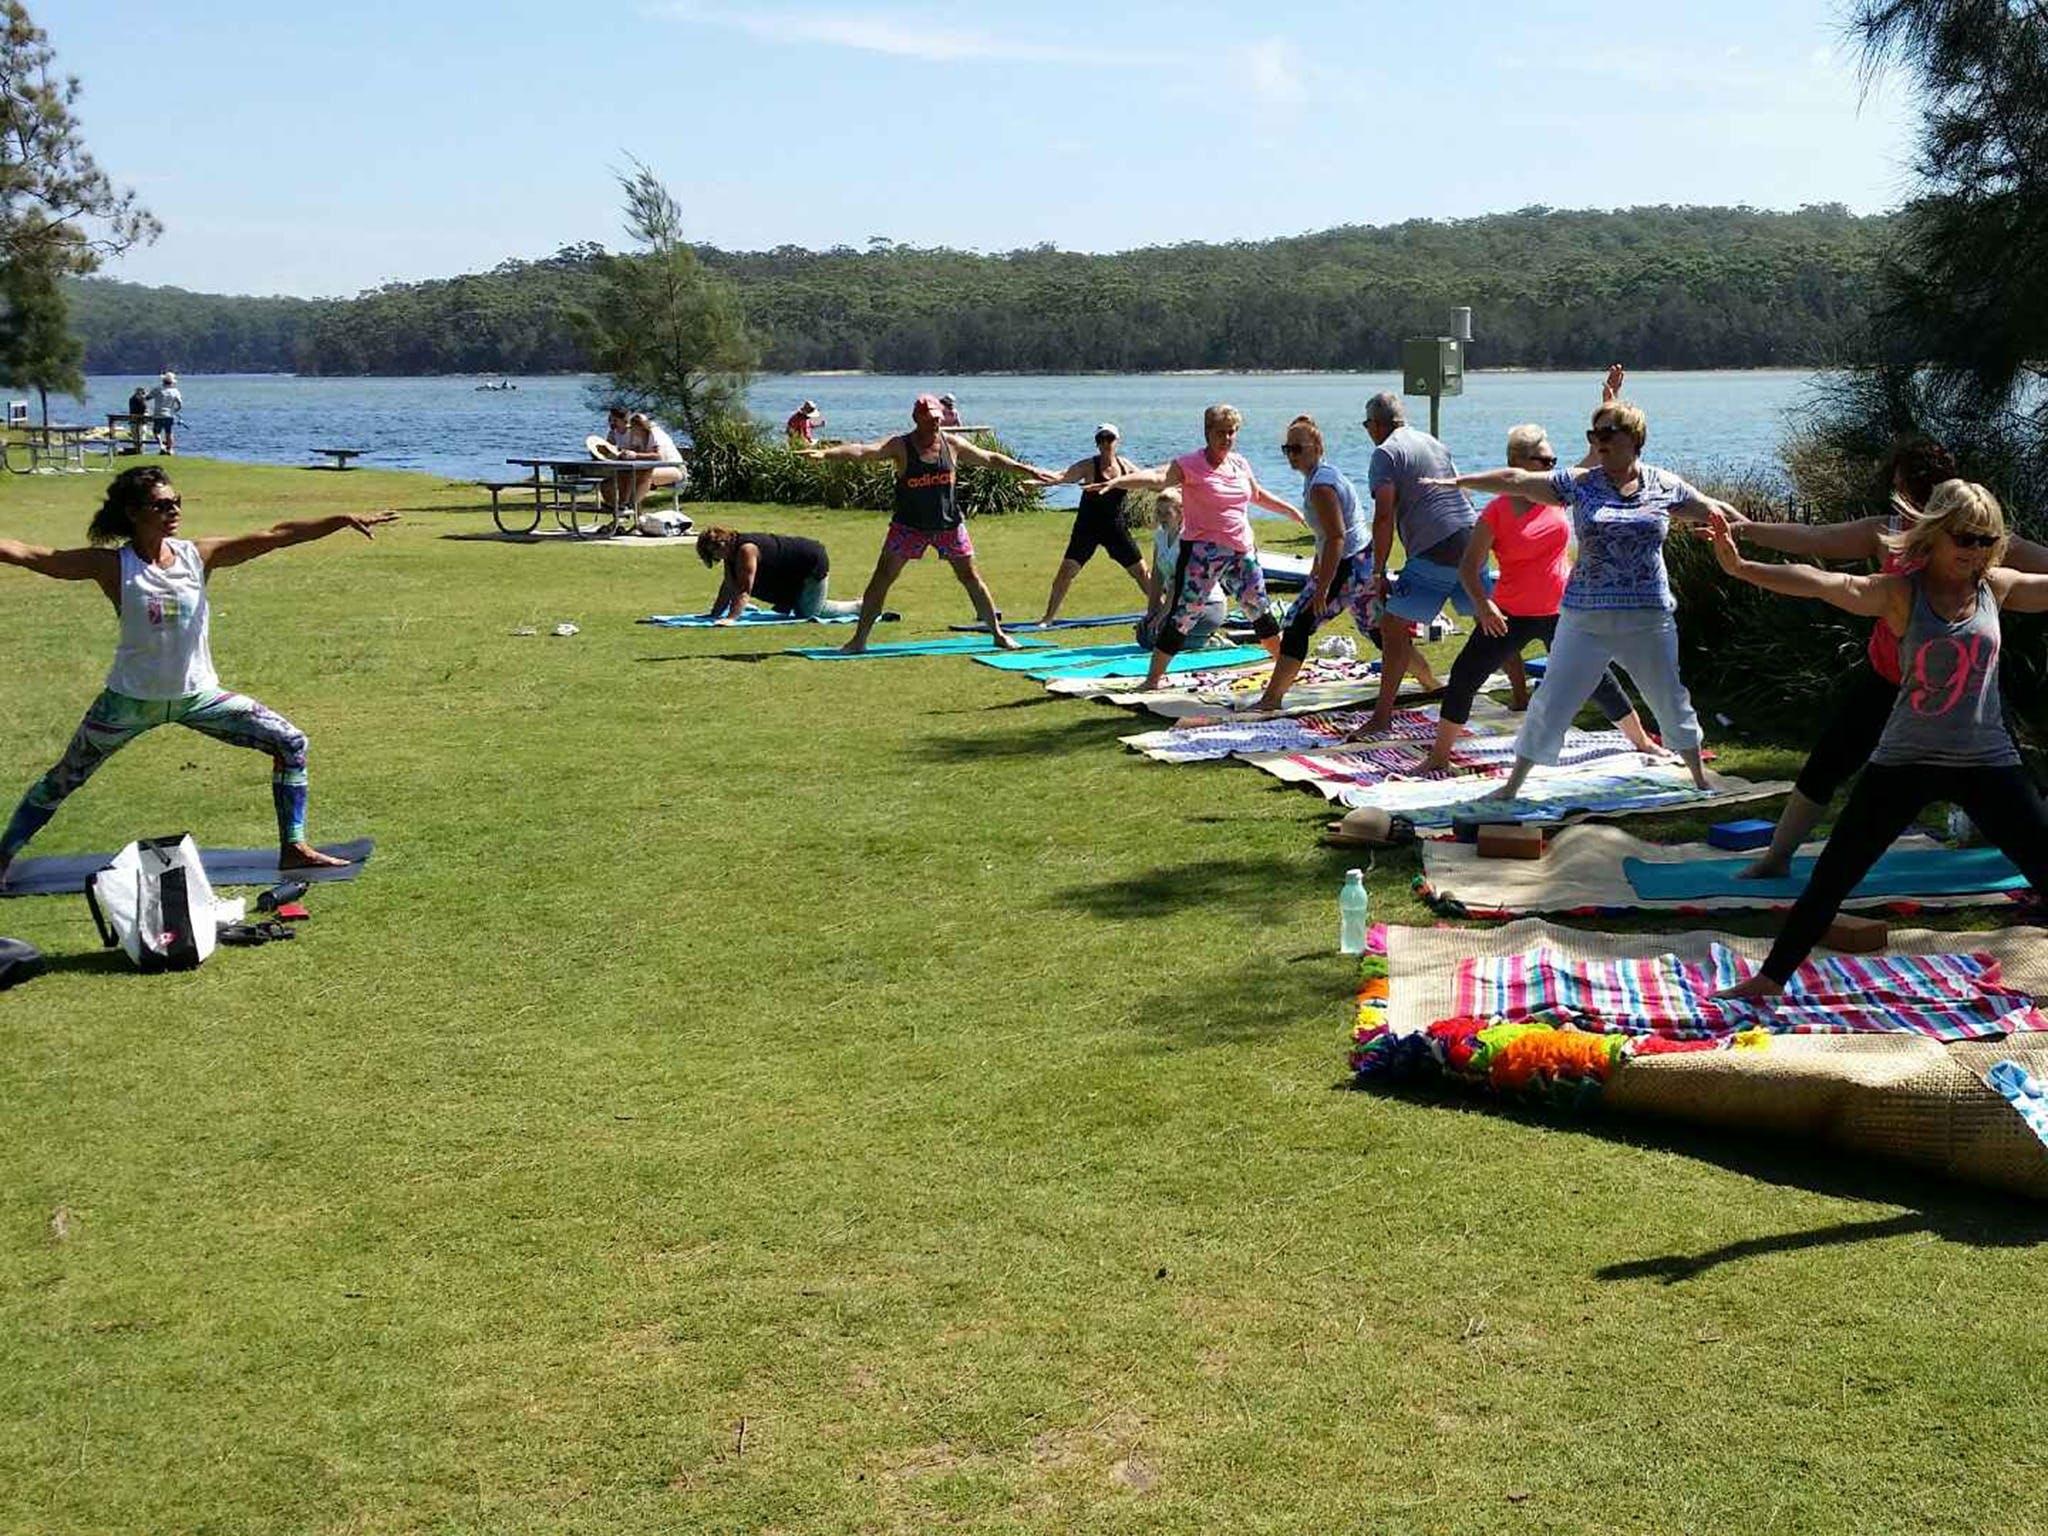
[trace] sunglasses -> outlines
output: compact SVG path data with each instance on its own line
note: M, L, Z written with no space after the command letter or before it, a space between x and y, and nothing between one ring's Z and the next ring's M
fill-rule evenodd
M147 505L160 509L168 510L182 508L182 497L175 493L167 497L158 496L149 498Z
M1548 455L1532 455L1530 462L1543 469L1553 469L1558 461L1555 454Z
M1589 442L1605 443L1618 436L1626 435L1624 429L1612 424L1604 424L1587 431L1586 435Z
M1990 549L1997 544L1999 536L1991 533L1963 533L1950 531L1949 537L1958 547L1969 549Z
M1114 435L1108 434L1102 434L1097 436L1094 440L1098 445L1115 442L1117 439Z
M1284 455L1290 457L1307 451L1307 444L1283 443L1279 450Z

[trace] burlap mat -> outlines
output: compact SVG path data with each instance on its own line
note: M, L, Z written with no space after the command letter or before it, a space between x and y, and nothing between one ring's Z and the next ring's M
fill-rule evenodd
M1915 1036L1776 1036L1762 1050L1731 1050L1634 1059L1608 1082L1602 1103L1620 1113L1639 1113L1735 1130L1805 1135L1855 1153L1875 1155L2039 1198L2048 1198L2048 1149L1984 1077L2000 1059L2014 1059L2048 1082L2048 1033L1998 1041L1945 1044ZM1638 958L1667 953L1704 960L1710 942L1721 942L1760 962L1770 940L1706 932L1635 935L1588 933L1527 918L1493 930L1390 928L1387 939L1392 984L1388 1024L1397 1030L1416 1030L1449 1013L1454 969L1462 958L1505 956L1547 939L1574 958ZM2026 928L1953 934L1894 929L1890 948L1897 953L1985 952L2000 960L2007 983L2048 998L2048 936Z

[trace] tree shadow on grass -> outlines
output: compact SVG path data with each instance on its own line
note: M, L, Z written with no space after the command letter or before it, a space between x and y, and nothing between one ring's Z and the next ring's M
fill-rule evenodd
M112 974L135 969L122 950L102 948L57 954L45 953L41 975L70 974Z
M1304 1023L1332 1018L1332 999L1343 992L1343 977L1356 962L1321 950L1280 960L1262 958L1204 977L1191 976L1173 988L1147 997L1136 1008L1137 1020L1158 1038L1155 1049L1163 1051L1257 1041L1294 1030Z
M1076 751L1114 748L1120 735L1129 733L1125 721L1090 714L1077 716L1062 716L1056 723L1034 724L988 734L938 735L923 738L909 747L916 754L936 763L974 763L1006 758L1041 758Z
M1132 876L1063 888L1049 894L1048 903L1104 920L1121 922L1163 916L1194 907L1213 912L1220 920L1271 921L1276 901L1290 899L1299 892L1303 877L1298 859L1271 856L1264 858L1210 859L1158 867Z
M785 654L779 651L754 651L750 652L732 652L643 656L634 658L636 663L721 662L731 662L757 664Z
M1603 1281L1655 1280L1664 1285L1680 1285L1725 1264L1775 1253L1797 1252L1924 1233L1972 1247L2033 1247L2048 1243L2048 1209L2016 1196L1960 1184L1925 1170L1843 1151L1791 1136L1635 1119L1570 1119L1525 1106L1479 1101L1421 1085L1372 1090L1419 1105L1510 1120L1551 1131L1566 1130L1621 1145L1689 1157L1762 1182L1848 1200L1908 1208L1889 1216L1835 1222L1812 1228L1748 1237L1691 1253L1666 1253L1602 1266L1593 1277Z

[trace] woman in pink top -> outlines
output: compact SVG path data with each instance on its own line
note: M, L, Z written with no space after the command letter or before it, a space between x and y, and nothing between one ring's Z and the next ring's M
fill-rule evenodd
M1417 771L1430 772L1448 768L1456 740L1462 735L1477 693L1496 668L1539 640L1548 648L1556 629L1563 591L1570 571L1571 524L1567 510L1501 494L1482 510L1460 564L1459 578L1476 605L1476 625L1453 665L1441 707L1436 742ZM1604 716L1642 750L1657 751L1610 667L1591 697ZM1558 460L1542 426L1524 425L1510 429L1506 463L1517 468L1551 472ZM1490 599L1484 589L1483 576L1489 551L1498 562L1499 575ZM1518 692L1518 707L1527 702Z
M1233 406L1211 405L1204 413L1205 448L1177 458L1164 468L1117 476L1089 489L1099 493L1125 488L1178 489L1182 505L1181 540L1169 619L1161 627L1143 689L1158 689L1173 656L1185 647L1187 635L1218 583L1238 601L1266 649L1277 653L1281 626L1272 614L1249 518L1253 504L1303 522L1303 514L1294 505L1264 489L1234 445L1243 417Z

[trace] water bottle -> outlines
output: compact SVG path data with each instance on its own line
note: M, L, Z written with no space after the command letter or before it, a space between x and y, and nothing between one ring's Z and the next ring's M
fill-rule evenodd
M1959 847L1966 846L1972 841L1976 829L1966 813L1960 806L1950 805L1946 819L1946 834L1952 844Z
M1348 869L1339 898L1340 920L1340 952L1351 956L1365 952L1368 920L1369 898L1364 882L1363 869Z

